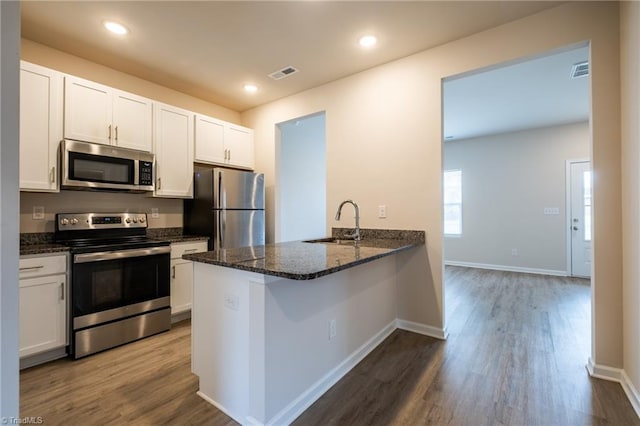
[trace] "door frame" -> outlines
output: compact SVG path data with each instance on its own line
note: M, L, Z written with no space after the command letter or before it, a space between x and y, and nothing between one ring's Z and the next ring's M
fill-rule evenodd
M577 159L569 159L565 161L565 215L566 225L565 229L566 243L566 268L567 276L573 276L572 259L572 245L571 222L571 165L575 163L587 162L591 163L591 159L587 158L579 158ZM593 243L593 232L592 234L592 245Z

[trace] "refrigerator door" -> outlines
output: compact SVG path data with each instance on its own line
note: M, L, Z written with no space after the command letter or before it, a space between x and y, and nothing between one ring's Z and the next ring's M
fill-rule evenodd
M264 245L265 241L265 214L264 210L214 210L214 217L217 228L214 236L216 236L213 249L243 247L259 245Z
M260 173L256 173L225 169L214 169L214 176L213 189L215 196L213 209L264 209L264 200L265 196L264 181L264 175Z

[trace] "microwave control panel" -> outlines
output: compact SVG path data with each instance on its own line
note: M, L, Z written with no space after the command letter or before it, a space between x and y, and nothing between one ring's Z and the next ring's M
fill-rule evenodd
M139 161L139 175L138 184L142 186L146 186L153 185L153 162L145 161Z

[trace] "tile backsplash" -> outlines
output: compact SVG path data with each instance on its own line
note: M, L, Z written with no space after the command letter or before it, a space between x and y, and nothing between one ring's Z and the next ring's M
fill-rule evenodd
M114 212L132 212L147 213L149 228L182 227L183 207L183 200L177 199L154 198L145 194L136 194L109 192L77 191L62 191L58 193L42 193L20 192L20 233L54 232L55 228L54 223L56 213L93 212L103 213ZM34 210L37 206L44 208L44 219L34 219ZM152 218L152 208L158 208L158 218Z

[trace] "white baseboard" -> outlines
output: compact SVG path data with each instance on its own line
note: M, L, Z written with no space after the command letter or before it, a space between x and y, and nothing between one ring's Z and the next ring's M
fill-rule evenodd
M352 369L396 329L396 322L395 320L386 326L379 332L357 349L342 362L323 377L315 383L268 421L267 425L287 425L291 423L345 375Z
M624 370L622 372L622 379L621 384L624 391L638 417L640 417L640 395L635 387L629 378Z
M403 330L409 331L443 340L446 340L448 336L446 329L434 327L419 323L412 322L406 320L396 319L396 327Z
M620 383L637 416L640 417L640 395L626 373L623 369L616 368L595 364L590 357L586 366L590 376L601 379Z
M623 370L618 368L595 364L591 358L589 358L586 367L590 375L591 376L597 378L621 383L622 379L622 374Z
M466 267L502 271L526 273L557 276L568 276L567 271L561 270L551 270L535 268L531 268L512 266L477 263L469 262L452 261L444 260L445 265Z

